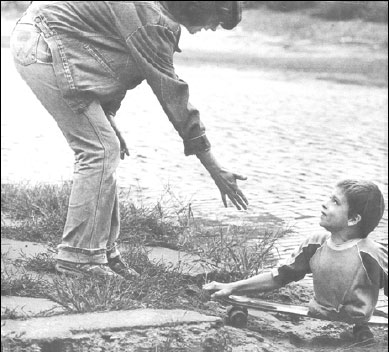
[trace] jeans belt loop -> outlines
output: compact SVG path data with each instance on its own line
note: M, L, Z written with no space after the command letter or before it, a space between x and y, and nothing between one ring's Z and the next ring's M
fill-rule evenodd
M42 16L38 16L34 18L35 26L42 32L44 37L47 38L49 38L53 36L54 34L54 32L50 29Z

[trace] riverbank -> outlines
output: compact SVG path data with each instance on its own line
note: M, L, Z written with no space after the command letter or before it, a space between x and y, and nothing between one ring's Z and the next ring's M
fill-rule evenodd
M328 21L312 17L309 11L303 11L283 13L271 11L265 8L245 10L240 26L231 31L219 31L211 34L204 31L193 36L184 31L181 40L182 54L176 55L177 63L188 65L197 65L212 64L237 68L241 70L250 69L269 71L280 71L304 75L311 78L349 84L371 85L381 87L387 87L388 65L387 59L388 39L388 26L384 23L367 23L361 20L343 21Z
M261 312L249 316L247 328L235 328L226 321L226 308L221 302L212 300L201 288L204 283L215 279L227 282L248 276L257 270L264 269L278 234L269 227L267 231L245 227L235 228L221 224L217 228L206 226L203 230L193 222L183 222L184 217L174 223L161 215L167 212L159 207L156 214L153 209L139 209L127 203L122 208L122 229L120 245L123 258L141 273L140 280L126 281L120 279L100 280L96 278L78 279L55 274L55 245L59 243L61 235L58 225L63 222L70 188L66 183L62 188L57 186L26 187L19 185L2 185L2 273L1 277L2 297L2 351L7 352L16 350L40 352L58 352L86 350L107 351L161 351L244 352L259 351L263 352L312 351L319 352L339 350L382 352L387 350L387 327L379 326L372 327L376 340L366 345L356 344L351 337L349 324L310 319L294 318L285 314ZM258 296L268 301L302 305L307 305L313 294L312 287L299 283L291 283L285 287ZM145 247L146 243L179 247L178 261L172 262L166 251L151 255L155 247ZM191 263L182 248L196 253L198 258ZM261 241L250 244L239 240L243 236ZM187 272L188 267L192 268L200 263L200 272ZM4 236L23 240L6 239Z

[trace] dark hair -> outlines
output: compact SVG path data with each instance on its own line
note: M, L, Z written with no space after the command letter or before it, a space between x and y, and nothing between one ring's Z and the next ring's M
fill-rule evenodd
M372 182L347 179L339 182L336 186L342 190L347 199L349 207L349 218L358 214L361 216L361 220L359 224L361 232L361 237L363 238L367 237L369 233L373 231L381 219L383 215L385 207L383 195L377 186Z
M233 29L241 20L241 5L239 1L164 1L160 3L163 3L178 22L185 25L194 26L200 26L205 25L214 19L214 21L221 24L224 29Z

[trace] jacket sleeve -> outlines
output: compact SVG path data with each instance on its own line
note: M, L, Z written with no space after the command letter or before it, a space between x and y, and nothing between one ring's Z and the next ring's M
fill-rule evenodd
M293 281L298 281L302 279L306 274L311 273L310 260L315 253L316 253L317 249L321 247L327 238L327 236L321 235L316 235L310 237L302 243L299 247L284 264L281 264L277 269L273 269L272 273L274 280L283 286Z
M151 24L140 27L129 36L126 41L133 59L141 73L145 78L157 97L164 111L175 128L183 140L185 155L189 155L210 149L210 144L205 134L205 128L200 120L199 111L189 103L189 88L187 84L176 75L173 65L173 55L177 45L177 35L167 27L155 24Z

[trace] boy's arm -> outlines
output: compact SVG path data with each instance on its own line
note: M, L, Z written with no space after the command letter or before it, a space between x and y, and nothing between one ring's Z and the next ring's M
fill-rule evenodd
M226 283L212 282L207 284L203 286L203 289L214 293L212 295L213 298L217 297L228 296L232 294L237 294L242 293L247 291L251 291L255 290L260 292L272 290L282 287L282 285L274 279L271 271L266 273L260 274L247 279L234 282L230 283Z
M260 274L248 279L230 283L225 283L211 282L210 284L204 285L203 289L210 291L217 291L211 297L227 296L234 293L253 290L264 291L273 290L284 286L290 282L301 280L306 274L311 272L309 261L316 252L317 249L321 247L327 238L327 235L320 235L322 234L309 237L304 241L287 262L277 268L274 268L271 272Z
M365 242L365 246L360 248L360 253L365 270L371 282L380 288L384 290L384 294L388 297L388 253L387 248L381 245L376 244L375 246L367 246Z

